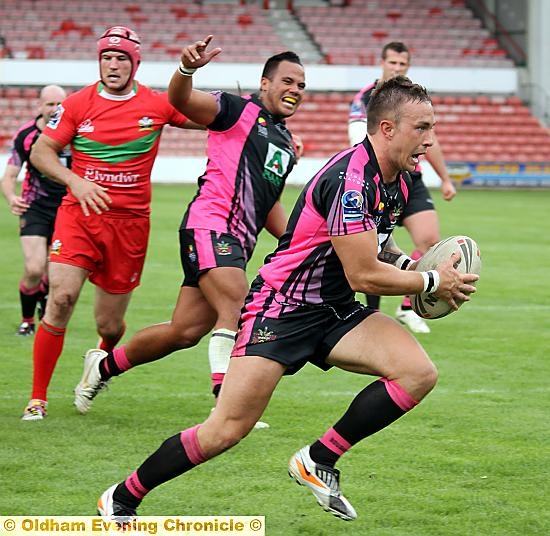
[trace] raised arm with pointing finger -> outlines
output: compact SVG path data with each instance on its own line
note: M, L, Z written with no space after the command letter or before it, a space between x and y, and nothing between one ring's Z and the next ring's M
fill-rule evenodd
M203 68L222 51L218 48L209 49L212 35L183 48L181 63L171 78L168 92L171 103L195 122L206 126L208 132L206 169L198 180L197 193L185 211L179 230L180 257L183 271L183 280L175 308L170 321L156 324L139 331L123 346L109 353L93 354L83 374L82 389L77 385L75 403L83 414L87 411L102 382L133 367L162 358L177 350L193 347L207 334L211 332L208 349L213 393L217 398L227 368L237 329L238 318L249 287L245 269L253 253L260 233L264 228L278 238L286 229L287 217L279 200L287 178L296 162L296 145L284 121L296 112L302 100L305 88L305 73L299 57L291 51L283 52L267 59L260 77L259 91L249 95L237 95L222 91L205 92L192 88L192 79L196 68ZM90 377L89 370L96 380L93 387L87 388L86 379Z

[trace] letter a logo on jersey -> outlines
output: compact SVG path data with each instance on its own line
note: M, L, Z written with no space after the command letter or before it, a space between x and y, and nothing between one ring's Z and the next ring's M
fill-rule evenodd
M264 170L268 171L279 177L283 177L287 171L290 159L290 154L273 144L269 143L266 159L264 165Z

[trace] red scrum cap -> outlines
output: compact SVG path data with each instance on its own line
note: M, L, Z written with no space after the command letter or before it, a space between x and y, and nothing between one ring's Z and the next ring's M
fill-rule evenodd
M133 80L136 72L141 61L140 39L136 32L128 28L121 26L115 26L106 30L101 36L98 41L98 52L100 59L102 53L106 51L117 51L126 53L130 57L132 64L132 70L130 80Z

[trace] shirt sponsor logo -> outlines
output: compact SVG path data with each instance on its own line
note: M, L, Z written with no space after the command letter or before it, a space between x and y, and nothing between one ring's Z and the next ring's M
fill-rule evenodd
M116 184L134 184L138 182L140 178L140 174L124 173L126 172L113 173L103 172L99 170L95 169L86 168L84 178L92 182L104 182Z
M138 122L139 127L139 131L149 130L153 130L154 123L153 119L150 118L146 116L143 116Z
M282 178L284 177L288 170L291 157L290 153L280 148L275 144L269 143L266 158L264 164L263 177L277 186L282 186Z
M344 181L353 183L368 190L369 186L368 183L366 183L363 177L357 169L353 169L347 172L344 171L340 171L338 176L339 180L343 180Z
M79 133L89 133L94 132L94 127L92 123L91 119L86 119L78 126L77 131Z
M221 241L221 242L216 243L215 248L216 254L220 256L227 256L232 254L232 247L229 243Z
M65 110L61 104L59 104L56 109L51 116L49 121L47 125L50 128L54 130L56 129L60 121Z
M342 196L341 201L343 209L343 222L349 222L362 221L364 218L363 207L364 199L362 193L356 190L347 190Z

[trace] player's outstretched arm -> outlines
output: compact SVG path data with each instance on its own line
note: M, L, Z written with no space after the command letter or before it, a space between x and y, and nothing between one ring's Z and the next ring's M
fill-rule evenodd
M176 71L171 78L168 89L168 99L173 106L195 123L202 125L208 125L215 119L217 112L217 105L216 98L209 93L194 89L192 79L194 72L208 63L222 51L218 46L210 51L206 49L214 36L210 35L203 40L199 40L189 45L182 50L181 61Z

